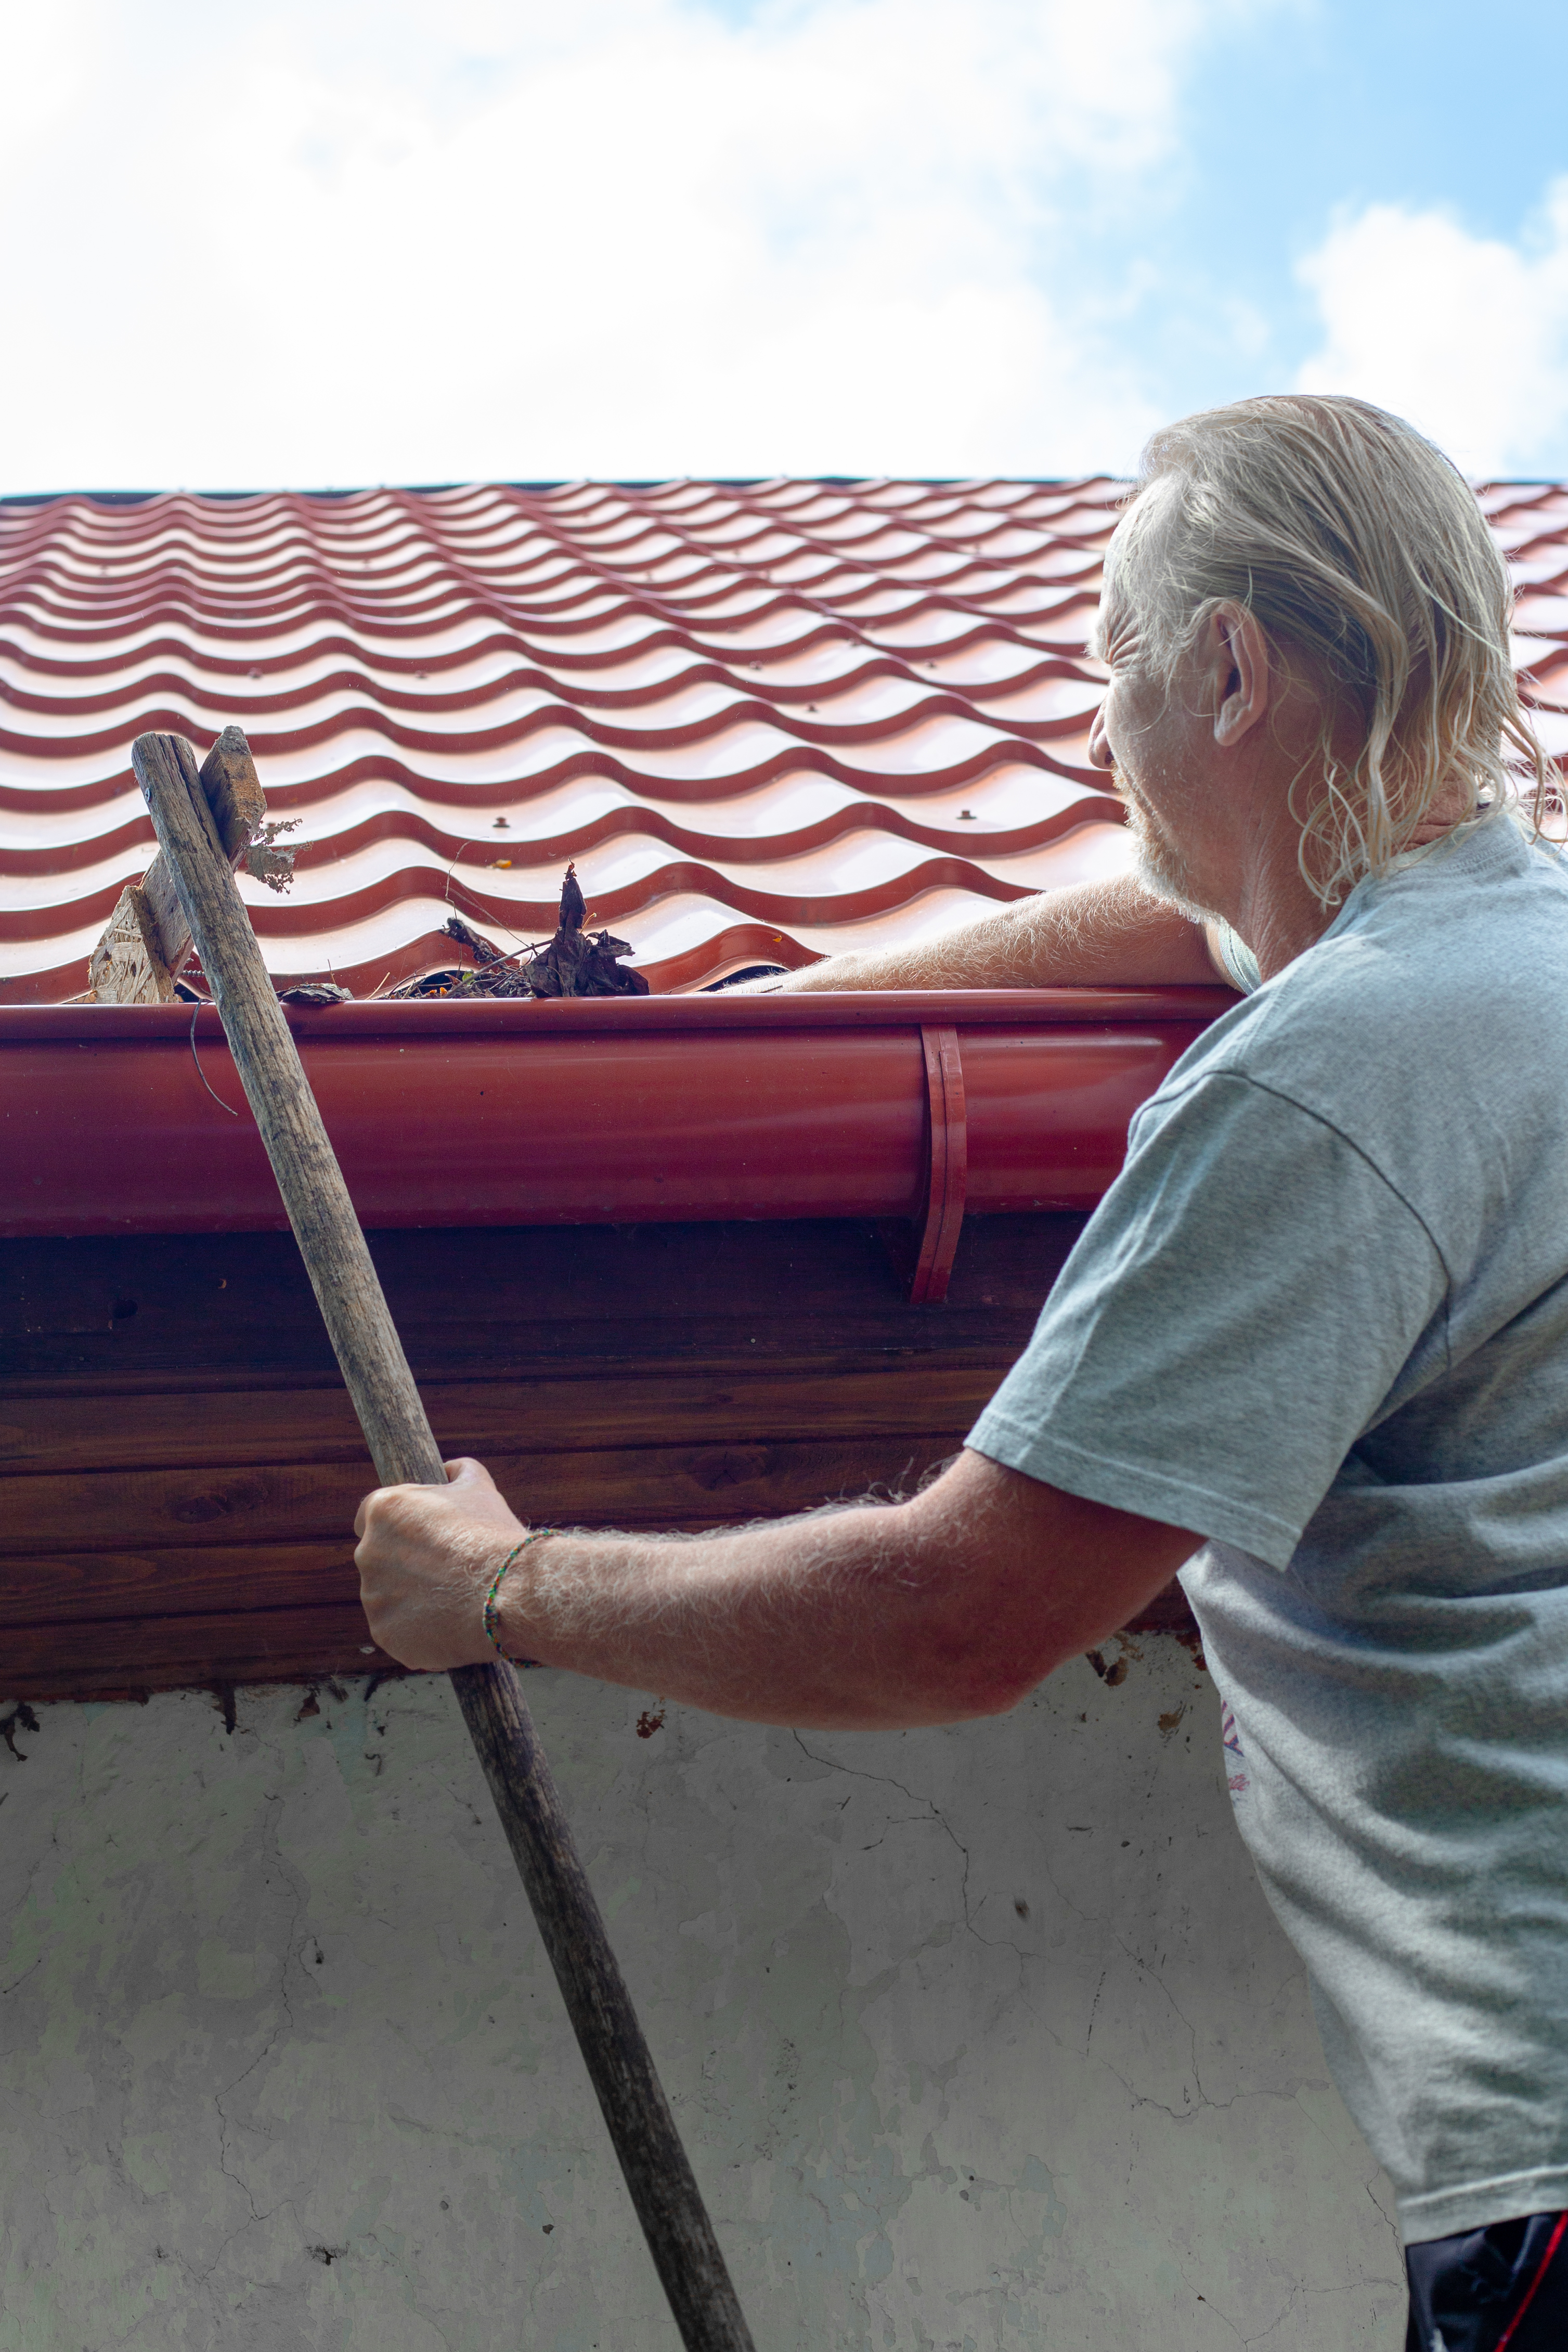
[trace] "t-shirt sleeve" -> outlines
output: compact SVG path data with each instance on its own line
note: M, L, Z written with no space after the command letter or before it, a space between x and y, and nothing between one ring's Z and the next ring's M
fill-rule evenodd
M1326 1121L1247 1077L1219 1072L1138 1114L1127 1163L1081 1236L1043 1309L1030 1343L971 1432L967 1444L988 1457L1062 1489L1238 1547L1282 1570L1354 1443L1374 1422L1419 1339L1446 1308L1447 1272L1427 1228L1367 1158Z

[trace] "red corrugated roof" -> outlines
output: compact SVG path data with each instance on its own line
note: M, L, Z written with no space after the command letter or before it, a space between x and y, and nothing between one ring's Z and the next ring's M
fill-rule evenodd
M273 814L302 819L296 885L284 899L243 881L271 970L281 977L332 973L361 993L453 956L439 927L453 909L510 941L550 933L564 861L575 857L592 914L629 939L654 990L695 986L737 966L922 934L992 903L1124 861L1115 807L1084 758L1100 673L1082 652L1121 483L911 482L515 486L225 499L173 494L122 502L76 495L0 507L0 992L10 1003L65 997L86 985L87 959L122 885L144 870L153 840L128 761L137 733L172 728L204 747L228 720L246 730ZM1521 658L1534 661L1552 750L1568 743L1568 488L1511 485L1481 493L1524 584Z

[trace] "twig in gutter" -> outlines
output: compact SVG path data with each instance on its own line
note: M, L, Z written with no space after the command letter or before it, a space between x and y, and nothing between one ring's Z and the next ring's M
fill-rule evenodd
M451 914L443 925L443 933L468 949L482 969L495 963L509 961L517 955L531 952L531 946L526 945L504 952L485 936L476 931L456 914Z
M200 1063L195 1042L196 1023L201 1006L204 1000L198 997L193 1000L190 1034L190 1047L197 1074L212 1098L231 1116L239 1117L239 1112L235 1108L227 1104L213 1088Z

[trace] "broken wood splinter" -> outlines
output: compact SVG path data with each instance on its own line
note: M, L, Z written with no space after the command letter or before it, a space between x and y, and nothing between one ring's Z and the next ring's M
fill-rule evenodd
M116 1003L173 1002L176 980L190 955L192 932L168 859L161 847L140 882L125 885L89 963L91 992L96 1002ZM293 851L277 847L277 835L298 825L298 820L267 821L265 799L243 730L232 725L225 729L199 768L204 801L230 867L243 864L272 889L282 890L292 877Z

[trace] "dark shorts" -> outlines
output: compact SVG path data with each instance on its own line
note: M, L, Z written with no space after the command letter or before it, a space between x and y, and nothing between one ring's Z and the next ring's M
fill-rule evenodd
M1406 2251L1411 2313L1406 2352L1564 2352L1568 2345L1568 2212L1541 2214L1499 2222L1480 2230L1409 2246Z

